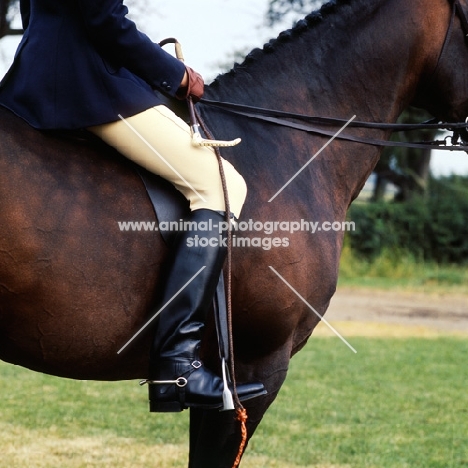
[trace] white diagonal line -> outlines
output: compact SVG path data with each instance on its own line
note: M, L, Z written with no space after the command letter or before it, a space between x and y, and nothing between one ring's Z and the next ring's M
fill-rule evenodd
M289 180L286 184L285 183L278 192L272 197L267 201L269 202L273 201L299 174L330 144L334 139L338 137L341 132L356 118L355 114L341 129L337 131L337 132L320 150L316 152L312 158L294 175Z
M117 353L118 355L148 326L183 290L207 267L204 266L189 280L166 302L140 329Z
M317 312L315 308L310 305L306 300L306 299L301 296L298 291L293 288L272 266L268 267L290 288L309 308L335 333L355 354L357 351L338 331L324 318Z
M167 160L147 141L128 121L119 114L118 113L118 117L138 136L148 147L152 151L174 172L177 176L181 178L186 185L204 202L206 202L206 199L186 180Z

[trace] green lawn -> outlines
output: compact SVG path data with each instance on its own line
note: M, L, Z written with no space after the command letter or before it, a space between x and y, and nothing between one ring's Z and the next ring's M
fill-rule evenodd
M293 359L287 381L279 397L268 413L252 441L242 467L251 468L290 468L297 467L334 468L451 468L468 467L468 372L467 368L468 340L448 337L429 339L418 338L402 339L349 338L358 353L354 354L336 338L316 337ZM50 377L2 363L0 369L0 468L147 467L186 467L188 413L155 415L147 412L145 388L140 388L136 382L105 383L72 381Z
M357 256L346 244L341 255L340 266L339 285L347 287L394 290L406 290L424 292L466 294L467 290L466 286L468 282L468 265L440 264L417 260L408 252L401 250L386 251L372 261L367 261Z
M468 372L466 364L468 353L468 341L450 338L432 339L385 339L351 338L351 342L358 352L354 354L336 339L315 338L310 341L306 349L294 359L288 379L277 405L271 408L259 433L260 437L252 443L253 451L266 454L274 452L276 457L303 466L317 467L396 468L435 468L468 467Z

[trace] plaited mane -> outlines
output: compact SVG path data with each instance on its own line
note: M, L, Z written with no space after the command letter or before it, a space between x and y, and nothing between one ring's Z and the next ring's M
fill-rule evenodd
M331 15L335 14L343 6L354 2L356 0L333 0L324 4L317 11L313 12L297 22L293 27L280 33L276 38L272 39L264 45L262 49L258 48L253 49L245 58L242 63L235 63L232 69L228 72L217 77L212 84L218 84L219 79L225 76L231 76L236 75L238 71L244 70L252 63L260 59L266 54L272 53L277 50L279 45L291 41L320 24Z

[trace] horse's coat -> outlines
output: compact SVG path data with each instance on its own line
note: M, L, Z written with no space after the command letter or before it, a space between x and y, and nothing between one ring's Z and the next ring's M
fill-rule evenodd
M145 378L150 332L143 335L120 356L117 352L145 321L164 270L167 249L157 232L119 232L118 221L155 221L152 209L140 180L121 159L100 144L74 141L34 131L5 111L0 111L0 358L42 372L73 378L110 380ZM208 87L205 97L307 114L385 122L394 122L408 104L420 105L442 120L463 121L468 113L468 53L457 16L446 40L451 20L451 2L444 0L342 0L324 7L260 50L255 50L239 65ZM321 230L313 235L304 231L288 235L289 247L235 247L233 254L233 309L238 381L263 380L270 394L248 404L250 436L285 380L289 358L303 346L317 324L318 318L268 267L272 266L322 315L335 291L343 232ZM222 152L246 178L249 189L243 220L340 222L379 158L379 148L335 140L269 204L268 200L327 142L324 138L245 119L202 107L201 112L218 139L243 138L241 146ZM190 467L231 467L240 435L229 413L192 411ZM204 347L205 360L213 367L218 367L213 325L209 322ZM348 130L378 138L389 138L387 131ZM267 237L257 232L242 232L243 237Z

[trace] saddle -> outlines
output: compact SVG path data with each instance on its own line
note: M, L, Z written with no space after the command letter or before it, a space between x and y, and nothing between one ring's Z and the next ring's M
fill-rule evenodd
M148 171L140 166L135 167L144 184L149 197L152 203L155 214L159 223L165 222L176 221L186 216L189 212L189 203L173 185L164 179ZM155 92L166 107L170 109L177 115L188 123L189 117L189 112L186 102L169 97L155 90ZM162 236L167 245L171 245L176 232L168 230L160 230Z

